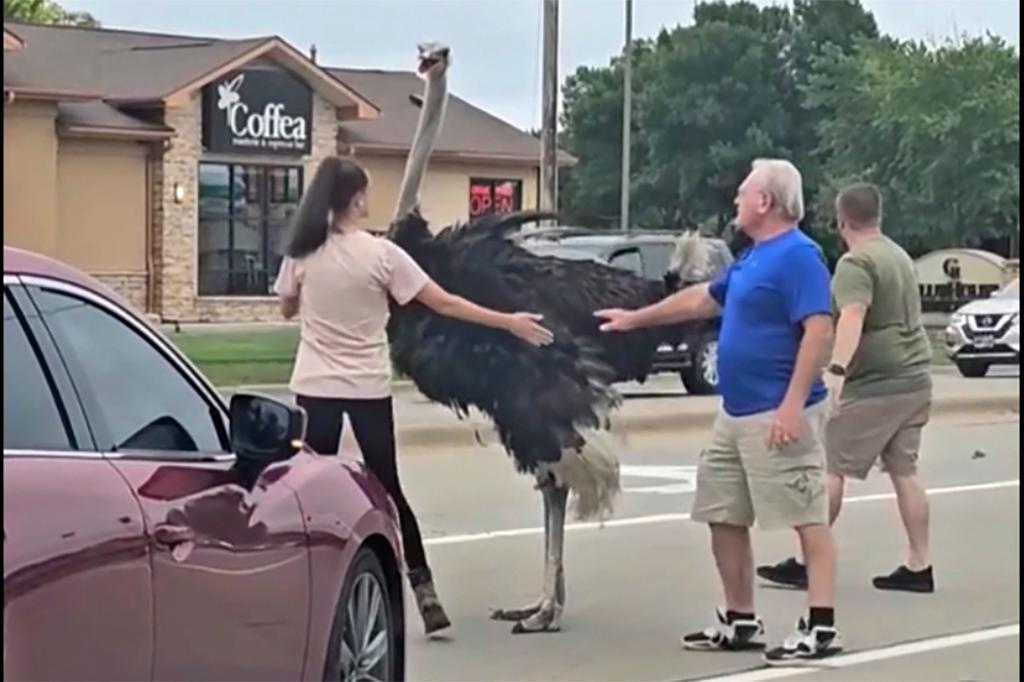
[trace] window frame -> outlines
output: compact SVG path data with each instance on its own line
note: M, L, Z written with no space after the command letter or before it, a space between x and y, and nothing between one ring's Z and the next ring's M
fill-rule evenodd
M271 242L270 225L279 222L271 216L271 208L277 204L294 204L297 211L305 191L305 167L300 164L276 163L258 163L211 159L197 161L197 193L195 257L195 290L200 299L251 299L256 300L274 297L270 290L276 273L272 271L270 247ZM203 293L203 271L200 260L202 255L201 244L204 223L223 222L227 228L227 240L228 266L226 272L226 291L215 293ZM245 274L243 270L235 268L237 230L248 228L257 230L262 258L262 271L267 283L267 293L248 293L232 285L233 281ZM202 185L201 180L204 166L227 169L227 211L223 215L211 213L204 217L201 200ZM255 218L236 208L236 198L244 198L246 205L254 205L248 199L254 191L260 195L259 216ZM283 201L274 202L272 174L276 171L284 171ZM255 170L258 178L258 192L250 183L245 183L245 188L236 196L236 177L245 177L249 170ZM297 192L294 201L289 200L291 189L289 178L291 171L297 172Z
M37 276L22 276L21 281L25 294L35 303L32 290L38 288L79 299L107 314L128 328L141 342L148 345L181 376L208 408L223 449L221 453L154 450L108 450L94 439L90 453L107 458L175 463L190 462L230 462L235 460L230 441L230 414L224 400L195 367L160 333L115 302L86 288L60 280ZM60 350L53 332L40 314L40 322L65 367L69 381L78 395L85 418L94 434L97 427L90 418L74 376L66 366L69 361Z
M619 248L613 251L608 257L608 265L623 271L631 273L639 277L646 279L646 262L639 246L628 246L623 248ZM639 262L640 268L639 272L615 265L614 261L618 258L635 254Z

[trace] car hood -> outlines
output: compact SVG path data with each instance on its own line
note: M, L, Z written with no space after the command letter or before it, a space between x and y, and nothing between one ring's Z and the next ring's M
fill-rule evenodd
M1019 299L1010 299L983 299L972 302L960 308L956 313L972 315L997 315L1019 313L1020 304Z

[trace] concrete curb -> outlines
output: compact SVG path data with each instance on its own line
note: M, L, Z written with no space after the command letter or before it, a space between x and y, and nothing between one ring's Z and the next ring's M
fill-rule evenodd
M667 414L663 411L651 413L624 414L620 412L616 424L628 434L653 434L710 430L718 413L717 402L714 407L697 411L681 411L676 414ZM397 435L400 446L407 448L457 448L478 445L476 432L473 424L466 421L458 421L453 413L450 423L428 426L407 426L397 425ZM1011 413L1019 415L1020 409L1019 395L956 396L935 400L932 409L933 417L995 413ZM481 436L485 442L497 442L497 437L489 427Z

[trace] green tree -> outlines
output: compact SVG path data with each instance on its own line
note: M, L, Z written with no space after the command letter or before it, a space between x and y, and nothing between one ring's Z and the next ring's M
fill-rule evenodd
M4 20L19 21L29 23L82 26L87 27L100 27L99 22L90 14L86 12L75 12L66 10L53 0L4 0Z
M852 50L857 39L878 35L874 20L855 0L839 0L825 3L797 0L792 12L784 7L761 8L750 2L709 2L696 5L693 26L663 32L654 41L642 41L635 47L632 170L632 214L640 227L722 226L731 216L734 189L757 155L788 155L803 169L808 187L815 187L821 174L813 163L817 146L817 118L827 108L807 109L802 90L822 52L833 46L841 53ZM604 68L580 69L565 82L563 123L566 145L580 160L562 194L567 211L584 224L614 223L618 217L621 152L622 84L621 56Z
M887 228L916 252L954 245L973 246L985 238L1015 235L1019 228L1019 54L998 38L987 37L946 44L934 49L918 43L883 40L864 43L854 55L830 54L807 88L808 102L829 108L834 115L819 122L820 147L818 153L828 170L828 181L833 187L855 178L876 182L885 192ZM823 214L832 215L832 192L820 195L819 207Z

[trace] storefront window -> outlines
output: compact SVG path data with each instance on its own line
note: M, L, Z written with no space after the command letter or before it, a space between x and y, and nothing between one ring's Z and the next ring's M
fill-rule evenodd
M491 213L509 213L521 210L522 206L522 181L518 180L486 179L474 178L470 180L470 218Z
M302 191L302 168L296 167L202 163L199 167L199 294L209 296L264 296L272 294L271 288L282 258L285 234L290 218L297 208Z

